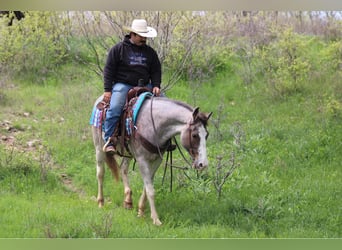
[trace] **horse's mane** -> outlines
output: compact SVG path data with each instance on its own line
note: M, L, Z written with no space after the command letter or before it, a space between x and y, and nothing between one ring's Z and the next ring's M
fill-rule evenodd
M165 98L161 98L158 100L160 100L173 103L183 107L192 112L194 111L194 108L188 104L184 102L172 99ZM208 118L205 113L199 112L197 119L199 119L204 126L207 127L208 123Z
M187 109L192 112L193 111L193 107L188 104L177 100L165 98L160 98L159 100L165 101L167 102L171 102L178 105L183 107Z

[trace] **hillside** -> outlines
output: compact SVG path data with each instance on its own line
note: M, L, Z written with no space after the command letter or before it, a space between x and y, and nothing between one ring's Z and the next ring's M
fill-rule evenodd
M149 217L137 218L137 204L142 188L141 178L137 167L132 165L129 172L133 193L134 210L126 210L122 207L123 189L121 183L115 183L107 170L104 186L105 206L99 210L96 201L97 187L94 150L89 123L93 103L103 91L101 69L107 47L116 41L108 21L102 30L97 24L114 17L118 20L126 20L129 12L94 13L93 23L85 19L82 12L75 13L75 19L67 19L69 13L45 12L32 12L11 27L0 26L0 202L0 238L269 238L341 238L342 120L342 59L341 22L331 17L323 30L322 20L307 13L250 12L246 13L220 12L197 16L187 12L148 12L152 20L165 23L161 39L151 41L163 58L164 76L162 85L167 97L185 102L206 112L214 112L209 122L207 146L209 166L204 172L174 168L172 177L169 170L164 173L164 161L155 176L156 201L158 212L163 222L162 228L153 226ZM173 153L174 164L178 167L188 167L178 151Z
M218 79L209 80L198 89L197 103L203 111L214 111L209 127L208 152L211 166L199 179L193 169L184 172L174 170L173 192L169 192L170 175L166 175L166 184L162 185L163 167L158 171L155 182L160 213L165 223L162 230L152 229L149 218L140 220L135 217L135 211L125 211L121 206L122 186L113 183L110 176L106 176L105 187L106 207L102 210L97 208L96 201L95 157L88 122L93 102L100 93L99 82L94 80L75 79L66 83L62 81L52 85L34 85L8 81L1 102L1 144L0 171L2 224L1 237L167 237L238 237L330 237L341 237L340 225L341 219L340 208L341 192L339 182L341 178L341 125L339 113L330 113L325 93L318 93L309 90L305 93L299 93L282 100L275 100L266 94L262 85L245 86L226 75ZM193 89L183 82L167 93L168 97L186 101L192 99ZM223 175L231 166L232 159L238 167L224 184L219 198L215 184L223 180ZM138 171L130 169L136 203L142 185ZM180 155L175 153L176 164L185 165ZM219 164L224 167L221 176L217 176ZM139 230L129 224L140 224Z

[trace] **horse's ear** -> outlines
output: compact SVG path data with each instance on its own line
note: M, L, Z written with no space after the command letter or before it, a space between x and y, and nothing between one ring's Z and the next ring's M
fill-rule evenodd
M196 120L199 113L199 107L196 107L193 111L193 120L195 121Z
M208 121L211 116L213 112L208 113L205 114L207 119Z

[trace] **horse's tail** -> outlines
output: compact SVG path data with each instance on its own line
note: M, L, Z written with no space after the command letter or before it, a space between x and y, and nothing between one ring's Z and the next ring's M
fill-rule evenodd
M119 181L119 170L117 162L114 157L115 156L111 156L106 154L105 159L106 162L111 171L112 175L117 182Z

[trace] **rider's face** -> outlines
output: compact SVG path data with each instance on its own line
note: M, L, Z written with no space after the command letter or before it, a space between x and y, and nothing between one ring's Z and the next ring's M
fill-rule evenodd
M143 37L135 33L132 33L131 38L132 42L138 46L141 46L146 44L146 37Z

